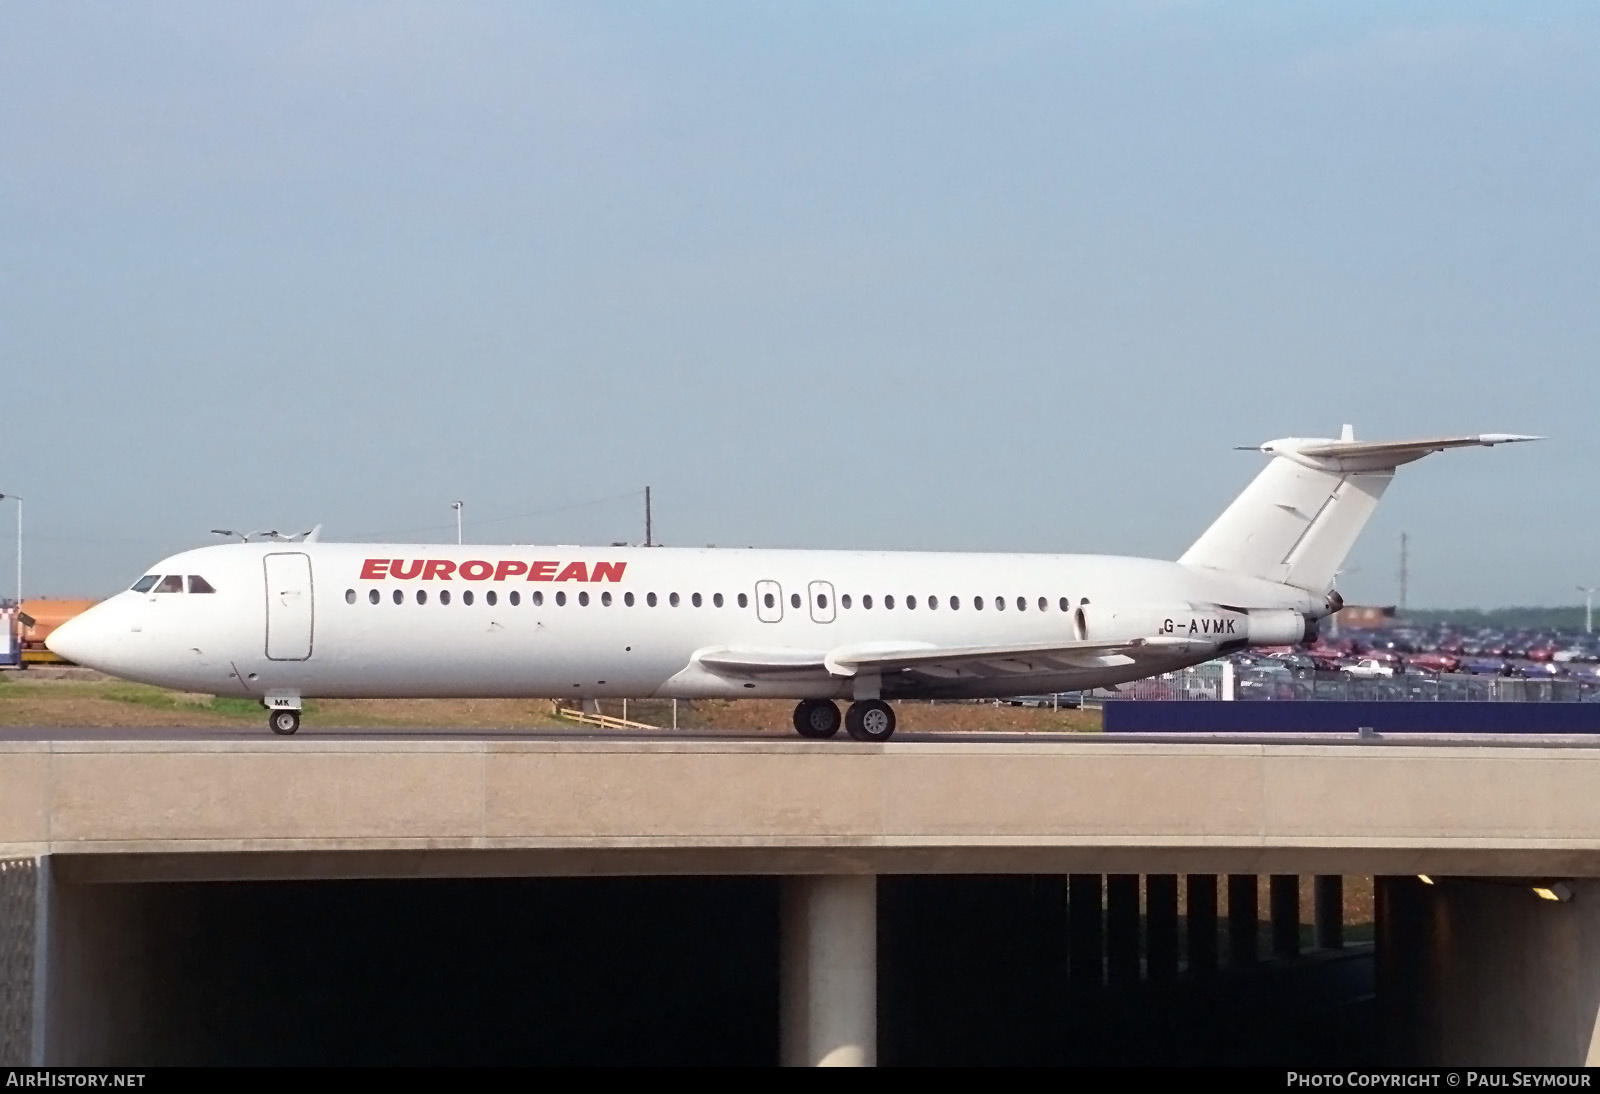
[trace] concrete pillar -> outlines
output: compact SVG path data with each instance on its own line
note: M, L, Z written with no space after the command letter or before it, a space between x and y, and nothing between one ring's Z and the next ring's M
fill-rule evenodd
M1074 874L1069 876L1068 888L1069 974L1071 983L1076 987L1098 989L1104 981L1103 883L1101 874Z
M1108 983L1114 988L1127 989L1136 986L1140 978L1140 875L1111 874L1107 876L1106 926Z
M1258 880L1256 875L1228 875L1228 919L1229 957L1232 964L1254 964L1258 959L1257 919L1258 893Z
M1208 976L1216 972L1218 965L1218 884L1216 875L1187 875L1186 907L1188 958L1188 967L1192 975Z
M1300 951L1299 880L1297 875L1271 875L1269 881L1269 901L1273 957L1283 960L1289 960L1298 957Z
M1314 878L1314 909L1315 943L1318 948L1334 950L1343 948L1343 877L1338 875L1319 875Z
M0 859L0 1067L41 1066L43 1061L43 966L49 878L47 864L33 858Z
M1146 913L1145 918L1147 935L1146 952L1147 977L1152 983L1170 983L1176 979L1178 968L1178 880L1176 875L1147 875L1145 890Z
M877 888L875 875L797 876L784 880L781 913L780 1059L785 1066L875 1066L877 1054Z

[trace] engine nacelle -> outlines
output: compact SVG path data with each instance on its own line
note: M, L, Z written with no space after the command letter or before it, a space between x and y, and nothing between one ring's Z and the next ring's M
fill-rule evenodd
M1143 638L1179 638L1213 643L1221 647L1291 645L1315 639L1316 622L1292 609L1264 609L1240 611L1214 605L1172 604L1119 607L1095 605L1081 605L1073 614L1074 635L1077 640L1117 642Z

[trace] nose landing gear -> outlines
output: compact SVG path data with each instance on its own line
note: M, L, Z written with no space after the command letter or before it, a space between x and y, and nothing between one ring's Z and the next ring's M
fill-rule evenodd
M298 730L300 723L300 711L288 709L277 709L269 712L268 725L272 732L279 735L292 735Z

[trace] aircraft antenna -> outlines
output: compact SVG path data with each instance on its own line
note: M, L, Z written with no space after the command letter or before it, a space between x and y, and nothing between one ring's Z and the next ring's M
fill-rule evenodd
M653 547L652 509L651 502L651 487L647 485L644 492L645 504L645 547Z

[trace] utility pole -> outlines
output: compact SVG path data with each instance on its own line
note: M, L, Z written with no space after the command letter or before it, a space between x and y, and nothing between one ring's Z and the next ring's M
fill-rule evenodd
M456 500L450 504L455 513L457 529L457 541L458 545L462 545L462 512L464 505L464 501Z
M1400 538L1399 589L1399 596L1397 608L1399 615L1403 618L1406 612L1407 601L1408 571L1408 534L1402 532Z
M17 502L15 592L16 602L19 612L21 606L23 590L23 498L17 495L0 493L0 500L9 499Z
M652 509L651 504L651 487L647 485L645 489L645 547L653 547Z
M1585 593L1586 601L1585 630L1586 634L1592 634L1592 613L1594 593L1600 591L1600 587L1590 587L1580 586L1577 590Z

